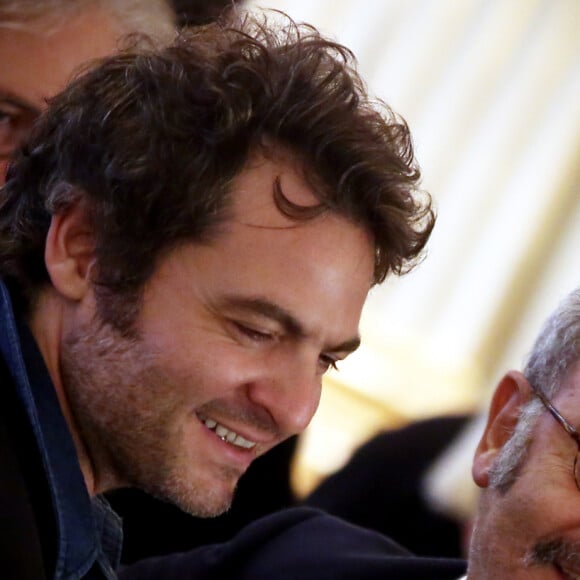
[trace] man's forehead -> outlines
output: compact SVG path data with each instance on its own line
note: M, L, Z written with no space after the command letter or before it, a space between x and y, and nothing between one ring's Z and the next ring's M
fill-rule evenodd
M289 153L282 150L266 155L259 153L252 155L241 172L233 181L231 190L234 219L243 223L265 227L286 227L296 224L283 215L275 204L274 190L279 187L283 196L292 204L305 207L315 206L319 203L310 184L304 178L303 168L296 158Z
M117 50L120 31L113 17L97 4L93 4L60 18L42 17L8 26L0 25L0 49L3 83L12 82L20 83L29 94L29 100L35 94L35 106L44 105L43 100L61 90L82 65L95 59L112 54ZM5 87L16 91L19 87Z

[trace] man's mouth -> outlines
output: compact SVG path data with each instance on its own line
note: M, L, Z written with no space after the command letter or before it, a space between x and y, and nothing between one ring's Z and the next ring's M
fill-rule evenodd
M217 435L221 440L230 444L236 447L239 447L248 450L253 448L256 446L256 442L248 440L234 431L224 426L212 419L206 418L198 414L199 418L206 427Z

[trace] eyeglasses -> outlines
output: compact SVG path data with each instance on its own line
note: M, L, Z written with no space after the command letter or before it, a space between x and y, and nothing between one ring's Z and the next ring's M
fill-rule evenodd
M577 488L580 490L580 463L579 459L580 453L580 434L561 414L541 391L534 389L534 391L546 408L567 433L575 442L577 446L577 452L574 461L573 474Z

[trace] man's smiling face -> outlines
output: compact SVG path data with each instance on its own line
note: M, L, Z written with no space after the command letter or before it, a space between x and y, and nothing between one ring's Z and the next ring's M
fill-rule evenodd
M179 505L182 509L200 515L219 514L229 506L236 483L254 458L293 434L304 431L318 406L323 372L357 347L359 317L374 276L374 243L364 229L331 212L304 222L295 222L282 215L273 202L273 189L277 178L287 199L301 205L315 205L316 199L288 156L256 157L232 183L231 213L210 244L183 243L162 257L144 291L142 307L135 326L136 338L125 338L95 318L94 295L80 304L62 346L62 371L66 396L96 475L103 488L134 485Z

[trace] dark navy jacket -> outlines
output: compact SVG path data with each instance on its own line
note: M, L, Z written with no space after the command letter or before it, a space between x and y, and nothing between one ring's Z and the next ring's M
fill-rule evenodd
M360 580L456 580L465 573L466 563L460 560L416 557L379 533L356 526L314 508L291 508L264 517L249 525L229 542L202 547L178 555L166 556L144 560L122 571L118 576L123 580Z
M120 521L102 498L89 498L77 457L76 450L43 359L29 330L14 312L7 286L0 281L0 577L18 580L67 579L116 579L113 569L117 567L122 539Z

